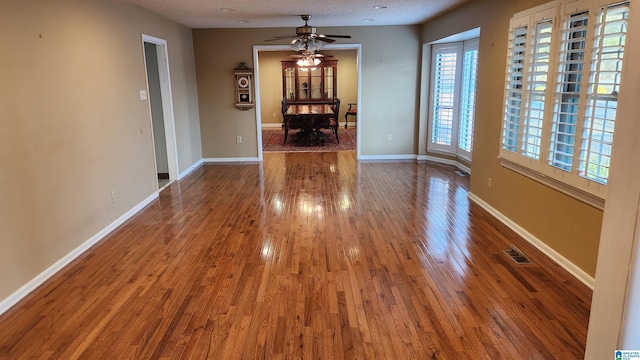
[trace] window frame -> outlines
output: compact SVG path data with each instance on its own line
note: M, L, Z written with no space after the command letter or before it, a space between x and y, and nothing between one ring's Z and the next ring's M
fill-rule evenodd
M450 154L471 162L473 137L473 134L471 138L471 151L467 151L459 147L460 134L463 111L462 107L463 97L462 95L464 79L464 64L466 51L479 50L479 38L474 38L468 40L455 42L437 43L431 45L431 63L430 70L428 120L427 149L429 152ZM438 63L437 56L443 54L456 54L455 75L453 88L454 90L451 108L452 116L451 133L449 143L445 144L434 141L436 101L434 97L437 96L436 82L438 78L436 73ZM475 92L473 98L473 107L475 110ZM476 73L474 78L477 82L477 63L476 66ZM475 118L473 115L472 123Z
M595 65L599 64L593 49L594 40L600 35L595 33L596 18L603 8L609 9L620 4L628 3L630 1L616 1L588 0L568 1L558 0L515 14L510 21L503 107L503 114L499 150L499 157L502 165L508 168L598 208L603 208L607 185L580 174L580 162L583 158L585 139L590 133L585 132L586 117L589 104L590 89L593 73L600 75L600 70ZM579 74L579 91L576 96L578 100L577 105L575 130L573 134L571 172L553 165L551 159L554 150L551 146L557 141L553 138L558 123L560 100L566 92L561 86L566 83L568 74L561 66L566 65L562 56L572 51L562 48L572 42L563 38L568 32L567 25L572 16L582 12L588 12L585 39ZM540 143L540 153L537 159L522 154L525 134L523 127L527 123L526 110L527 101L531 95L531 91L532 48L532 41L537 25L546 21L552 21L551 53L549 57L546 92L544 99L544 113ZM527 31L522 92L517 133L517 143L513 152L513 142L506 142L505 129L514 122L509 116L512 79L514 33L516 29L527 26ZM624 42L621 50L624 56ZM622 57L619 62L624 62Z

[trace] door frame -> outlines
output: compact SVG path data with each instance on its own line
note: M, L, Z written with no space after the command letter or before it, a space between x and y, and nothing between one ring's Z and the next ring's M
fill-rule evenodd
M169 180L172 181L178 179L178 168L177 145L175 131L175 124L173 104L168 56L167 41L163 39L148 35L142 34L141 38L142 42L143 58L146 59L146 54L144 54L144 44L145 42L157 45L157 55L163 113L167 158L169 174ZM154 160L155 175L157 178L157 162L155 152L155 142L152 141ZM150 104L150 98L148 98L149 112L149 118L151 129L153 139L153 125ZM149 93L149 88L146 61L145 63L145 78L147 95Z
M260 89L259 62L258 55L260 51L292 51L291 45L253 45L253 59L255 90L254 96L256 105L255 109L256 119L257 152L259 161L263 161L262 140L262 133ZM356 50L357 54L356 63L357 61L357 87L358 119L358 123L356 127L357 133L357 149L356 158L360 160L361 148L361 133L362 123L360 114L362 113L361 100L361 86L362 82L361 75L361 70L362 48L361 44L328 44L323 47L323 50Z

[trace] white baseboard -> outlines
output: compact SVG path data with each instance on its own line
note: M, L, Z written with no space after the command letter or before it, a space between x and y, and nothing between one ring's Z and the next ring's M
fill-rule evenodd
M111 232L149 204L160 195L157 191L150 196L86 241L41 273L20 288L15 292L0 302L0 314L5 312L29 294L87 250L101 240Z
M483 208L501 222L518 234L559 265L583 283L593 290L595 282L595 279L549 246L503 214L469 191L468 195L469 199Z
M192 172L197 168L203 164L203 160L201 159L194 164L178 175L178 180L182 179L188 175Z
M270 129L283 128L282 123L261 123L261 127L262 129L266 129L268 128Z
M387 161L410 160L416 160L417 158L415 154L407 154L401 155L403 154L399 155L360 155L358 159L358 160L362 160L369 161L367 160L376 161Z
M451 159L442 158L428 155L419 155L417 159L419 161L430 161L444 164L456 166L458 168L470 174L471 174L471 169L463 164L455 160Z
M241 157L237 158L204 158L203 161L205 163L228 163L247 162L260 162L260 159L257 157L247 157L239 158Z

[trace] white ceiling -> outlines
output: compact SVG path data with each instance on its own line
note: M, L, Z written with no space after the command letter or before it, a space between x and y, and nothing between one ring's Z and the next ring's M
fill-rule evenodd
M191 28L256 28L279 27L295 27L305 25L299 15L304 14L312 15L309 25L317 27L340 26L367 26L420 24L448 10L456 7L470 0L297 0L293 1L289 0L114 0L140 6ZM387 6L376 10L375 6Z

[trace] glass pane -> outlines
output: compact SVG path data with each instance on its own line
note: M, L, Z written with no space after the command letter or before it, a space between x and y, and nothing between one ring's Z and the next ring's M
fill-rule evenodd
M620 82L627 28L627 21L629 13L629 2L603 8L598 14L592 56L592 64L588 89L588 104L586 109L585 120L580 155L578 175L606 185L608 177L617 106L617 98Z
M469 50L464 53L462 94L461 115L459 130L459 148L468 152L472 152L473 133L475 114L476 85L477 81L478 49Z
M582 12L570 16L566 23L560 48L561 49L558 76L557 90L558 95L555 108L550 142L549 165L553 166L566 171L571 171L573 159L579 107L579 98L584 62L584 51L586 43L588 12Z
M521 154L525 156L536 160L540 158L541 150L542 131L545 106L545 96L547 89L547 76L549 69L552 33L553 25L551 21L541 23L537 24L532 38L530 54L531 58L527 86L527 97L523 127Z
M307 68L298 68L298 76L299 84L298 95L298 99L309 99L309 95L310 87L308 76L309 69Z
M286 68L285 71L285 96L290 99L294 99L295 97L295 69L293 68Z
M322 72L320 68L312 68L309 70L311 77L310 76L311 84L311 99L322 99Z
M454 103L457 53L444 53L436 55L433 103L433 112L432 116L433 122L432 142L435 144L450 145L452 142Z
M527 43L527 25L513 30L512 37L509 46L509 57L507 65L507 72L505 105L502 134L502 148L509 151L516 152L519 140L520 123L523 88L523 83L525 67L525 54Z
M334 92L333 86L334 72L334 68L332 67L325 67L324 70L325 77L324 80L324 87L325 91L324 98L327 99L331 99L335 97Z

